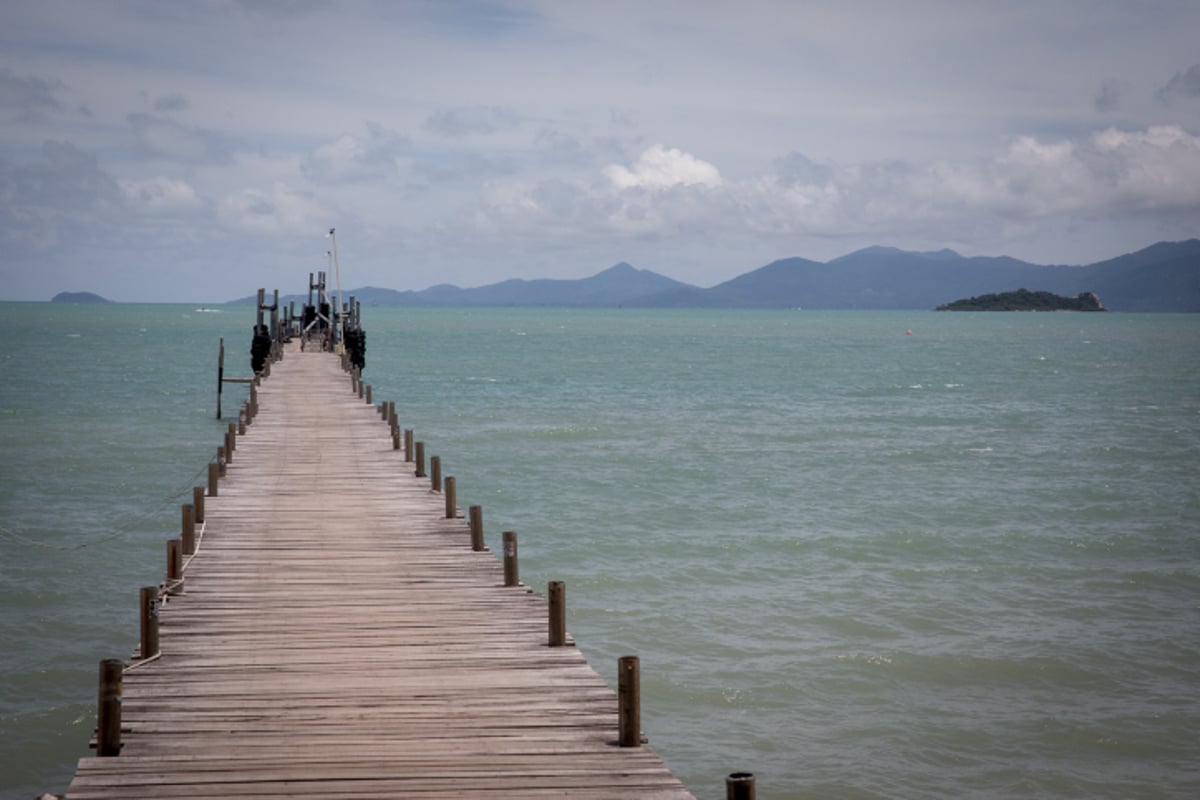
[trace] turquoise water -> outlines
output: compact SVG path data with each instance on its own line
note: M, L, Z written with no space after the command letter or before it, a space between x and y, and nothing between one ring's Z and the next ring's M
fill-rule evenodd
M1200 790L1200 359L1200 316L935 313L364 309L369 381L456 477L460 504L483 504L488 543L496 550L501 530L518 530L524 582L567 581L570 629L598 672L614 683L617 657L637 653L642 661L643 727L668 764L703 800L724 797L723 775L740 769L757 773L759 796L772 798L985 797L1191 798ZM247 373L252 309L199 313L189 306L2 304L6 319L23 337L4 350L0 410L0 635L5 643L0 691L0 798L64 789L94 723L95 667L101 657L126 657L136 642L136 589L162 579L165 542L224 429L213 417L217 339L227 338L229 374ZM235 408L245 390L233 386L225 402Z

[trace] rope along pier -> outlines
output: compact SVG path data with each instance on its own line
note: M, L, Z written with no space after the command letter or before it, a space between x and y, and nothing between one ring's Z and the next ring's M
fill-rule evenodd
M317 798L454 797L693 798L642 739L639 725L636 657L621 659L617 693L607 686L564 632L564 587L555 581L544 598L518 582L515 535L506 535L502 560L482 546L481 511L474 505L465 516L454 502L454 478L426 475L423 449L414 459L412 430L400 430L393 403L371 404L370 392L344 357L291 345L243 411L240 436L226 435L219 491L212 474L198 523L184 506L182 540L168 542L168 580L142 591L142 644L130 662L103 660L95 756L80 759L67 798ZM753 797L753 786L735 790L731 775L727 797Z

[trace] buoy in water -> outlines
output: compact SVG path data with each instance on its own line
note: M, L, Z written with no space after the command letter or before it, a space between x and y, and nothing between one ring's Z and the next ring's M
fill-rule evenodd
M911 329L907 329L906 331L906 335L910 336L913 335L913 331Z

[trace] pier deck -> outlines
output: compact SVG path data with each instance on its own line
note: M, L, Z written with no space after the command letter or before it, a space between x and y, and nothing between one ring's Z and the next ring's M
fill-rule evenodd
M67 798L429 798L693 798L652 750L617 747L617 698L574 646L547 647L547 601L522 587L504 587L502 563L491 553L473 551L466 521L445 518L445 500L402 459L378 413L356 395L336 356L291 349L258 390L260 411L236 447L218 496L206 498L202 540L186 571L184 593L170 598L160 611L160 658L125 670L122 707L123 748L119 757L81 759Z

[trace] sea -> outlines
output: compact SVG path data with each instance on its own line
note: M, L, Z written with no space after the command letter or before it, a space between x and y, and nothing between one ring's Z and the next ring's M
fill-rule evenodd
M1200 796L1200 315L936 312L365 308L366 380L456 477L459 503L483 506L486 539L494 552L504 529L519 532L522 580L542 592L551 579L567 582L568 628L595 669L614 687L618 657L640 656L643 727L651 745L700 800L723 798L728 773L754 772L759 798L1194 798ZM95 724L98 661L129 656L137 642L137 592L163 579L166 546L229 421L216 419L218 344L224 339L227 375L248 375L253 306L2 304L7 340L0 357L0 799L21 800L65 790ZM222 395L227 412L240 406L246 387L230 383Z

